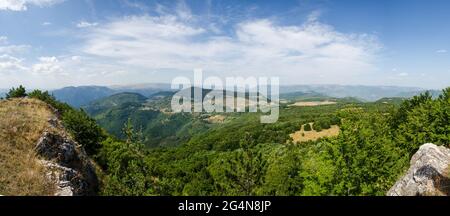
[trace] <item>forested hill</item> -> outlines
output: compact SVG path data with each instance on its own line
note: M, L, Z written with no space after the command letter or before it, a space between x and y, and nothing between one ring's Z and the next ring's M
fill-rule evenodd
M64 126L74 139L84 147L89 157L93 158L101 171L101 184L98 193L102 195L384 195L407 170L411 157L423 143L431 143L448 147L450 140L450 88L445 89L438 98L433 98L431 94L425 93L402 102L398 105L380 102L370 103L355 103L349 102L302 104L286 104L281 106L279 122L272 124L260 124L259 119L260 113L238 113L222 116L218 114L207 116L185 116L188 126L177 131L173 137L177 139L178 146L149 148L144 145L148 140L142 137L147 133L161 134L180 123L171 123L172 118L185 118L159 110L157 116L163 113L166 117L149 119L143 123L152 122L155 126L150 131L141 130L138 120L144 121L143 113L154 113L152 109L142 109L132 110L133 115L120 112L126 120L121 128L122 137L110 135L82 110L75 109L57 101L47 92L35 91L27 93L23 87L9 91L7 98L26 97L42 100L56 109ZM115 117L116 110L107 111L106 116ZM182 132L188 128L190 133ZM134 95L139 100L144 98ZM155 139L150 142L159 142Z
M158 92L163 91L170 90L170 85L166 84L154 84L152 85L130 86L80 86L76 87L72 86L59 89L52 90L50 93L55 96L58 100L69 104L70 105L78 108L79 107L87 105L92 102L115 94L127 92L140 94L146 97Z

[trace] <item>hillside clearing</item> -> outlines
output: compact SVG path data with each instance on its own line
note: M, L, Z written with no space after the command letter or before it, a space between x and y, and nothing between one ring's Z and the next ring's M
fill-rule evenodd
M212 116L211 115L208 119L207 117L207 121L210 123L224 123L224 122L226 118L224 115L216 115Z
M328 137L333 137L338 135L340 131L340 127L336 125L332 125L331 128L322 130L318 132L318 131L313 130L309 131L305 131L304 129L304 125L302 125L301 129L298 131L292 134L289 136L293 139L293 143L311 141L315 141L321 138Z

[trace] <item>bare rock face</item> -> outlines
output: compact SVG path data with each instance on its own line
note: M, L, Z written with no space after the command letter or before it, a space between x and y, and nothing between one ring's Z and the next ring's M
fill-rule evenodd
M448 177L449 176L450 154L450 150L442 146L438 146L429 143L421 146L417 152L413 156L410 163L410 167L406 175L396 182L396 183L387 193L388 196L425 196L450 195L450 181Z
M35 150L38 155L42 157L41 163L47 168L47 178L56 184L56 191L55 195L60 196L94 195L98 186L98 181L94 166L93 165L82 147L77 143L68 135L63 132L53 132L45 131L35 146ZM54 128L59 128L63 127L57 122L48 120ZM63 130L56 130L59 131L65 131Z

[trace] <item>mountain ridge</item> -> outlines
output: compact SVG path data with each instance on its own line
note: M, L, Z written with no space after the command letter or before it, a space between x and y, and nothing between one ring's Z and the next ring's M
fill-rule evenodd
M369 102L373 102L382 98L389 97L403 97L408 98L417 95L426 91L431 91L432 95L435 96L439 95L440 91L434 90L429 90L417 87L385 86L351 85L323 85L317 84L315 85L290 85L280 86L280 94L282 95L291 94L297 92L312 93L319 94L330 97L341 98L347 98L352 97L356 99ZM119 86L73 86L57 89L51 91L58 100L65 102L73 106L78 107L89 104L90 102L122 92L126 92L139 93L146 97L150 97L154 94L160 92L175 92L175 90L171 89L169 84L160 83L148 84L129 85Z

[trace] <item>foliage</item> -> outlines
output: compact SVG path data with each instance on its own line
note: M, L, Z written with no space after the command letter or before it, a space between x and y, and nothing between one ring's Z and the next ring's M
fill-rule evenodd
M25 97L27 96L26 91L26 90L21 84L19 87L15 88L14 87L11 89L9 91L6 95L6 99L15 98Z
M126 195L130 196L149 195L153 195L153 179L148 177L148 167L146 164L144 155L140 152L140 148L137 146L132 144L128 145L122 142L113 140L112 138L107 138L102 144L102 148L99 154L98 159L105 169L108 174L105 179L101 192L104 195Z
M192 137L184 145L174 148L158 148L136 151L145 158L140 171L133 170L137 176L136 183L129 186L134 190L139 185L147 185L140 194L173 195L384 195L408 166L408 162L412 153L422 144L428 141L440 144L449 143L449 88L438 99L434 100L425 94L403 102L398 109L393 105L381 103L358 104L354 106L347 104L313 108L305 107L299 108L283 107L279 122L269 125L263 125L258 122L258 114L236 114L229 116L232 120L227 123L207 130ZM339 125L341 129L339 136L298 144L286 144L289 134L297 130L299 126L314 122L314 128L325 129L333 125ZM126 180L121 186L129 184L129 171L125 170L110 177L117 180L114 184ZM119 193L131 194L119 188ZM106 160L113 159L108 156Z
M384 195L408 166L410 158L420 145L430 142L440 145L448 145L450 141L450 88L446 88L438 98L433 99L428 92L398 104L387 104L382 102L368 103L340 103L333 105L310 107L281 106L279 122L272 124L262 124L258 121L261 113L241 113L227 114L225 123L213 125L203 121L201 115L163 113L162 108L154 109L140 101L127 101L108 108L95 110L94 119L114 133L115 137L107 134L82 110L76 110L55 100L48 92L33 91L29 96L43 100L60 110L64 125L95 159L105 173L101 194L106 195ZM289 135L298 130L298 125L303 125L306 132L311 121L315 130L326 129L333 125L340 125L340 132L338 136L296 144L289 142Z
M96 124L95 120L91 119L83 110L67 110L62 116L62 120L64 125L73 135L75 140L83 145L87 153L91 155L95 155L98 151L101 146L100 143L104 138L103 132L101 128Z
M312 124L307 123L309 124L305 124L304 127L304 131L311 131L312 130L311 125Z
M64 103L57 101L53 95L51 95L46 91L35 90L27 95L31 98L35 98L43 101L50 105L57 110L58 114L61 115L61 119L66 129L72 134L73 138L85 148L86 152L90 155L95 155L98 151L101 146L100 142L105 139L105 135L106 136L100 126L81 109L77 110Z
M247 134L240 142L240 149L233 152L224 160L223 159L217 162L210 168L211 175L212 175L216 186L218 190L230 195L256 195L258 188L263 184L267 163L265 159L262 155L262 152L255 148L256 144L253 139L249 134Z
M163 147L178 146L188 140L194 135L207 130L210 125L201 119L190 114L184 113L179 113L173 114L166 111L170 106L170 101L167 96L159 100L153 101L139 94L133 93L119 93L92 103L84 107L89 114L108 132L118 138L122 139L126 139L123 129L123 125L129 123L140 131L142 135L142 143L149 147Z

